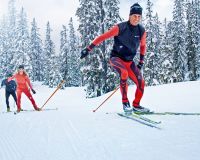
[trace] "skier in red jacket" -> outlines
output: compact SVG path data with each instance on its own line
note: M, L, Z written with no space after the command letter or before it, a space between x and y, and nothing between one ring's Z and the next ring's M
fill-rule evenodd
M29 87L33 93L34 94L36 93L34 89L33 89L28 76L24 69L24 66L22 65L21 64L18 68L18 72L10 78L9 78L8 82L9 81L13 79L16 79L17 85L17 112L20 112L21 110L21 94L23 93L28 97L32 104L35 110L40 111L41 109L37 107L37 106L34 99L33 98L29 90Z
M120 88L122 96L122 100L123 108L126 113L135 112L149 112L149 109L143 107L139 104L143 95L145 83L142 75L140 70L143 66L144 62L144 57L146 50L146 33L144 27L139 23L141 19L142 13L142 7L138 3L134 3L130 9L129 20L113 26L110 30L99 36L86 48L81 52L81 59L87 56L92 49L103 41L109 38L114 37L114 43L110 58L110 63L113 68L119 73L120 77ZM134 100L131 107L127 95L128 88L127 79L129 78L135 83L137 87ZM140 59L138 64L136 66L133 60L139 47L140 45Z

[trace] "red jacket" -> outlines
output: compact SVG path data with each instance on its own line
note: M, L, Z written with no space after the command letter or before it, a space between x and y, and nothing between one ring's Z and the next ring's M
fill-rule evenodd
M32 85L31 85L29 77L26 75L25 74L21 75L17 73L17 74L14 75L7 80L9 81L15 78L17 83L17 89L28 89L30 86L30 89L32 89Z

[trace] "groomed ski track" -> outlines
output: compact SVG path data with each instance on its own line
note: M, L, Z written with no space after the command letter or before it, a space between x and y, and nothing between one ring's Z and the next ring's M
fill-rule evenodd
M0 113L0 160L42 160L46 159L51 160L123 160L121 159L131 160L135 159L140 160L199 160L200 154L199 150L200 146L200 140L199 136L200 130L200 116L171 116L148 115L148 117L163 122L159 125L163 130L158 130L121 117L115 114L106 114L106 112L121 112L120 92L119 91L95 113L92 112L110 93L100 97L92 99L85 99L85 95L84 88L72 88L61 90L49 101L46 108L59 108L55 111L41 112L26 112L15 115L13 113L3 114ZM195 82L187 82L146 88L142 104L154 110L161 112L169 111L170 112L200 112L200 103L198 99L200 92L200 81ZM42 105L46 99L55 89L50 89L38 83L33 83L34 87L37 93L34 97L38 105ZM1 98L0 105L1 112L5 111L4 89L0 89ZM32 109L31 104L23 94L22 103L24 109ZM129 97L134 94L135 86L129 87ZM12 98L10 96L11 110L14 110Z

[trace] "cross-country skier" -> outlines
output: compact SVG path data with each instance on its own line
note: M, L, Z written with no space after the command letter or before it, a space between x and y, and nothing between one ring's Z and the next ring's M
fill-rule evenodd
M29 90L29 87L33 93L34 94L36 93L34 89L33 89L28 76L24 69L24 66L22 65L21 64L18 68L18 69L17 73L7 80L9 80L16 79L17 85L17 112L20 112L21 110L21 94L23 93L28 97L32 104L35 110L40 111L41 109L37 107L37 106L34 99L33 98Z
M13 76L11 75L13 74L8 74L6 79L3 80L1 84L1 87L5 85L5 92L6 102L7 108L7 112L10 112L9 98L11 94L14 99L16 104L17 104L17 100L16 91L17 85L15 81L13 80L12 80L8 82L8 78Z
M141 112L149 112L149 109L143 107L139 104L143 95L145 83L142 75L140 70L143 66L144 62L144 57L146 50L146 33L144 27L139 23L141 19L142 15L142 7L138 3L134 3L130 9L129 20L125 22L120 23L114 26L108 31L101 35L95 38L90 45L86 48L82 50L81 55L81 59L87 56L92 49L99 44L105 40L109 38L114 37L114 43L110 58L110 63L113 68L119 73L120 77L120 87L122 98L123 110L126 112L138 111ZM136 84L137 88L135 94L135 98L131 107L127 95L128 88L127 79L129 78ZM140 59L138 64L136 65L133 60L139 47L140 45Z

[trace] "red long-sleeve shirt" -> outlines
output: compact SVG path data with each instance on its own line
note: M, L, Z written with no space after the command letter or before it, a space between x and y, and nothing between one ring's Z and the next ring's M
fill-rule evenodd
M32 89L32 85L31 85L29 77L26 75L25 74L21 75L17 73L17 74L14 75L7 80L9 81L13 79L16 79L17 84L17 88L20 89L28 89L29 86L31 90Z

